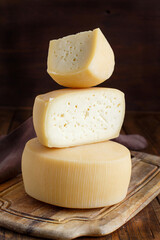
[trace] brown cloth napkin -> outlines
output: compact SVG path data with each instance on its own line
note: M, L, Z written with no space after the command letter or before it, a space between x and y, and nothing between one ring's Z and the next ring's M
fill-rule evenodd
M31 117L27 120L11 133L5 136L1 136L0 139L0 183L1 183L9 179L14 177L21 172L21 159L23 150L26 143L29 139L36 137L36 134L34 130L33 124L32 117ZM147 145L147 142L145 138L139 135L120 135L119 137L113 140L114 141L118 142L124 145L131 150L140 150L144 149Z

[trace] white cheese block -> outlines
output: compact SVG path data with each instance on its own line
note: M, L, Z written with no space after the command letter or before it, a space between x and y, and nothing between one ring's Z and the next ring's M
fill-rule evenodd
M52 149L42 146L39 142L37 138L28 141L25 147L22 158L22 171L25 190L29 195L38 200L51 204L63 207L72 208L94 208L113 205L123 200L126 196L131 174L131 159L129 150L125 147L117 143L110 141L99 143L69 148L61 149L54 148Z
M50 92L36 97L33 109L33 119L35 130L40 142L47 147L55 147L59 148L79 145L103 141L112 139L118 136L123 122L125 109L124 94L119 90L108 88L92 88L88 89L63 89Z
M88 31L77 33L79 34L71 35L59 39L50 41L49 47L48 58L48 66L47 71L52 78L58 83L63 86L67 87L76 88L84 88L98 85L107 79L112 75L114 68L115 63L113 51L107 40L99 28L92 31Z

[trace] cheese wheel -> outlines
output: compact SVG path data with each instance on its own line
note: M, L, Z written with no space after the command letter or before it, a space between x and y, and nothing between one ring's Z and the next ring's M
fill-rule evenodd
M36 137L28 142L25 147L22 158L22 172L25 190L29 195L38 200L51 204L63 207L72 208L94 208L113 205L123 200L126 196L131 174L131 159L129 150L125 147L117 143L110 141L99 143L75 147L63 149L55 149L57 148L50 149L41 145Z
M77 88L84 88L88 87L95 86L103 82L111 76L113 72L115 63L113 51L107 40L99 28L92 31L88 31L77 33L79 34L71 35L59 39L50 41L49 47L48 58L48 66L47 71L52 78L59 84L66 87Z
M89 89L63 89L50 92L36 97L33 109L33 117L34 127L39 140L44 145L50 147L55 147L59 148L86 144L103 141L114 138L118 136L123 122L125 109L124 94L119 90L107 88L91 88Z

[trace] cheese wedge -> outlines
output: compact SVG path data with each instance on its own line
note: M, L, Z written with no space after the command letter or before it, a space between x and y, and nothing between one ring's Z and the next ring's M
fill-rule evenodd
M72 208L94 208L113 205L123 200L126 196L131 174L131 159L129 150L125 147L117 143L110 141L99 143L75 147L63 149L55 149L57 148L50 149L45 147L40 144L37 138L34 138L27 143L24 150L22 158L22 171L25 190L29 195L38 200L51 204L63 207Z
M63 89L50 92L36 97L33 109L33 120L36 133L41 144L50 147L55 147L59 148L79 145L103 141L112 139L118 136L123 122L125 109L124 94L119 90L108 88L92 88L88 89Z
M111 76L113 72L115 63L113 51L107 40L99 28L92 31L88 31L77 33L79 34L71 35L59 39L50 41L49 47L48 58L48 66L47 71L52 78L59 84L66 87L77 88L84 88L88 87L95 86L103 82Z

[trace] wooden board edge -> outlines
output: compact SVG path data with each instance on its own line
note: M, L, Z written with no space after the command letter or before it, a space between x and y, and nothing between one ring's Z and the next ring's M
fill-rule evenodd
M140 160L150 164L155 165L155 166L160 167L160 156L155 155L142 152L134 151L130 151L132 156L140 159Z

